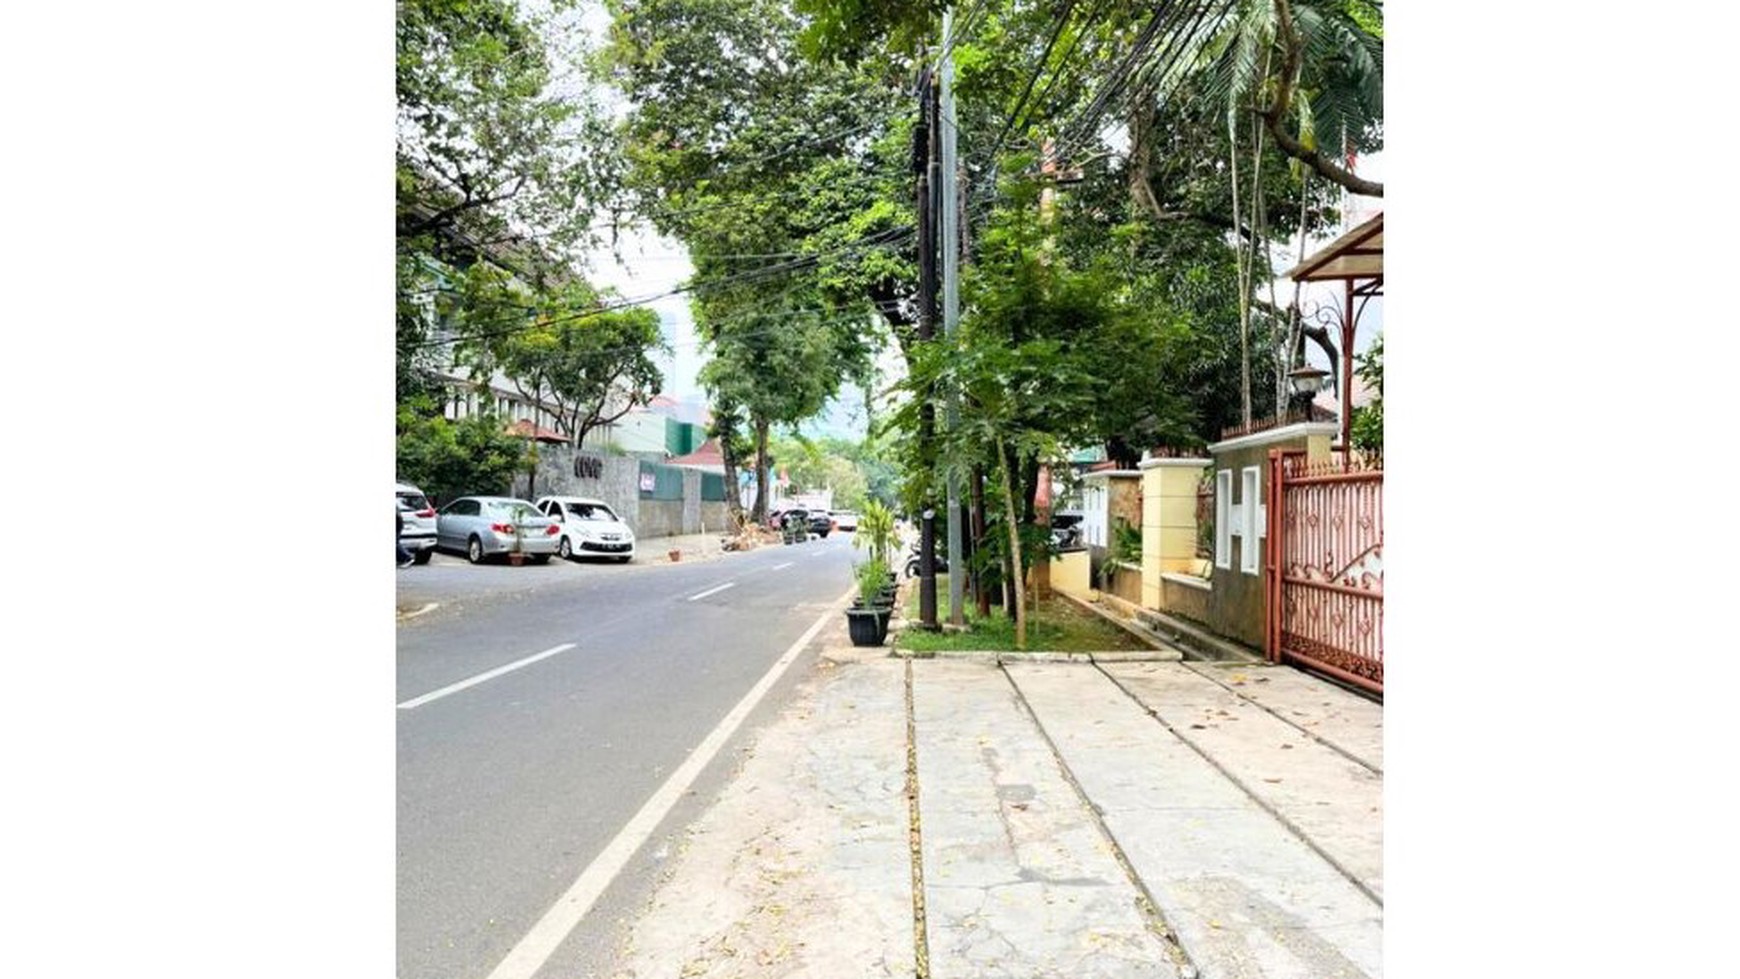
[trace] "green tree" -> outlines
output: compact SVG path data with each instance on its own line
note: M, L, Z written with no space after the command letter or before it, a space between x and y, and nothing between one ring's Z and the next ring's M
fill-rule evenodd
M474 494L501 494L509 491L514 474L524 469L532 453L525 440L506 434L501 419L489 411L454 421L438 415L431 416L404 405L399 409L396 465L398 478L416 485L443 503L459 496Z
M588 288L575 286L564 291L553 306L539 312L529 325L492 341L489 362L498 366L523 396L552 414L557 429L580 445L595 427L616 421L635 407L647 404L663 385L663 376L651 354L666 349L656 312L642 308L593 313L583 311L597 304L597 296Z
M567 0L556 0L549 16L533 16L512 0L400 0L396 5L397 177L397 233L400 243L431 247L437 238L459 236L461 246L475 248L535 240L560 263L572 258L564 249L587 238L589 205L607 192L619 167L607 141L607 115L575 92L551 89L561 65L555 62L573 43L567 38L551 41L563 28Z
M1383 453L1383 338L1380 334L1365 353L1359 355L1356 372L1371 392L1371 401L1365 406L1354 408L1350 423L1350 440L1354 448L1381 464Z
M445 395L440 375L451 370L453 350L436 331L499 335L527 321L527 308L539 292L571 282L583 247L593 242L592 213L617 182L621 162L609 138L608 115L595 102L563 85L563 75L582 54L569 0L557 0L541 15L511 0L401 0L396 6L396 201L398 394L401 402L434 412Z

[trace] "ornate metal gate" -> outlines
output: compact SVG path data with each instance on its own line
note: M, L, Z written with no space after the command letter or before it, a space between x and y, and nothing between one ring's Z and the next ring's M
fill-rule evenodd
M1342 461L1308 464L1302 451L1270 452L1265 557L1267 580L1267 655L1272 662L1295 662L1381 693L1383 688L1382 598L1383 584L1382 469Z

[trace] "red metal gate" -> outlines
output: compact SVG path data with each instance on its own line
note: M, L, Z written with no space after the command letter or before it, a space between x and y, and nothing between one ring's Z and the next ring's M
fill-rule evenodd
M1267 655L1272 662L1295 662L1381 693L1383 688L1382 607L1383 574L1382 469L1339 461L1309 464L1301 451L1270 452L1266 499Z

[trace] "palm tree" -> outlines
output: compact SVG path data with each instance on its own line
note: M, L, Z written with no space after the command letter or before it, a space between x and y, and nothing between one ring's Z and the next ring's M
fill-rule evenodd
M1382 9L1379 0L1234 0L1198 49L1196 61L1206 97L1224 101L1230 114L1254 113L1259 119L1279 150L1355 194L1383 197L1383 184L1359 177L1338 162L1337 144L1344 153L1381 147L1382 115Z

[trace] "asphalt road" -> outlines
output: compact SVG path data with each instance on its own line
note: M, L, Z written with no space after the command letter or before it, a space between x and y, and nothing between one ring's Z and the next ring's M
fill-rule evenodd
M397 974L403 979L484 979L678 767L795 641L851 588L852 538L835 535L801 545L768 547L694 564L473 567L444 559L400 572L400 608L439 596L440 608L399 623L397 646L398 808ZM816 659L810 649L799 658L538 974L544 977L607 974L624 919L644 902L672 840L720 788L744 739L774 711ZM542 653L548 655L496 675L488 674Z

